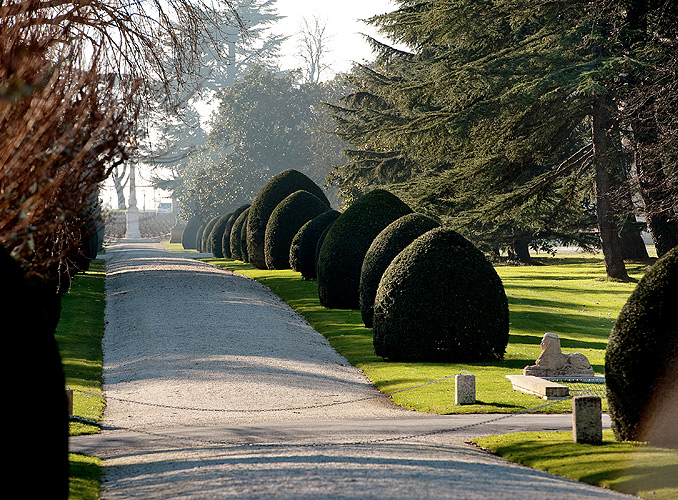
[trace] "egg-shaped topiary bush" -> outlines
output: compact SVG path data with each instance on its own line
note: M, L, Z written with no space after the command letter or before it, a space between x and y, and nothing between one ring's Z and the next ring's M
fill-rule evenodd
M330 204L321 188L304 174L293 169L288 169L272 177L258 193L252 203L249 219L247 223L247 248L252 265L257 268L266 269L265 248L264 250L266 228L270 215L280 202L291 194L299 190L307 191L326 203L326 208L330 208Z
M373 341L376 354L393 361L440 362L478 362L499 361L503 358L508 341L509 315L507 300L501 279L483 253L455 231L445 228L436 228L417 238L395 257L383 274L375 298L373 324Z
M231 245L230 241L231 236L231 232L233 225L242 212L251 206L248 204L244 204L246 205L242 205L235 210L227 220L223 231L222 244L221 242L222 248L223 256L227 258L231 258Z
M304 224L327 210L327 205L313 194L303 190L299 190L290 195L280 202L271 214L266 228L264 248L265 252L266 264L269 269L290 269L290 250L293 238Z
M212 250L209 237L214 226L217 222L221 216L215 216L210 219L206 224L202 234L201 243L202 252L212 253Z
M242 229L246 222L249 212L249 207L246 207L235 220L231 229L229 243L231 258L238 260L243 260L241 249L241 241Z
M245 217L244 221L241 228L240 235L240 252L241 260L246 263L250 262L247 245L247 218L249 214L249 208L246 212L248 213Z
M203 223L199 228L196 234L196 239L195 246L194 248L199 252L203 252L202 243L202 237L205 227L206 223Z
M612 330L605 353L605 377L612 428L618 440L645 441L664 447L678 448L678 354L678 321L675 316L678 303L678 246L667 253L655 263L640 281L622 309Z
M317 269L318 291L320 302L323 306L328 308L359 309L359 290L360 276L363 260L368 249L375 237L387 226L394 221L412 211L401 199L386 190L376 189L365 194L353 204L332 224L325 237L318 256Z
M196 245L197 233L202 224L202 220L198 217L192 217L187 223L182 234L182 245L184 249L196 249Z
M316 265L317 249L319 240L324 231L341 215L337 210L327 210L303 225L296 234L293 239L290 248L290 265L293 270L301 273L302 277L307 280L316 278Z
M408 245L418 237L440 225L436 220L419 213L410 213L396 220L379 233L370 246L363 261L361 272L359 294L361 314L366 327L371 328L373 323L373 311L374 299L383 273L394 258Z
M212 229L208 238L209 242L207 247L211 249L212 254L217 258L223 258L224 256L222 244L224 231L229 219L233 214L233 212L229 212L219 217L218 220Z

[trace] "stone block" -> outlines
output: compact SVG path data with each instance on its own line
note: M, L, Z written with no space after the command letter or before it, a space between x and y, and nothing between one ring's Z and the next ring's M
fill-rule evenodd
M475 376L467 373L466 375L462 373L455 375L455 404L461 405L468 404L476 404L476 397Z
M561 384L549 381L539 377L526 375L507 375L506 377L510 380L514 389L527 393L536 395L546 400L555 399L567 399L569 396L569 388Z
M602 442L602 412L601 397L593 395L573 396L572 403L573 441L577 443L598 444Z

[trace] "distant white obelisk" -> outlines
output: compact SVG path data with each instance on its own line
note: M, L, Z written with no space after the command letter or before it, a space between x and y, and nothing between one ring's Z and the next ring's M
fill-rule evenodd
M130 239L137 240L141 239L139 228L139 212L137 207L135 177L135 166L133 162L130 165L129 183L130 185L130 197L128 207L126 213L126 233L125 238Z

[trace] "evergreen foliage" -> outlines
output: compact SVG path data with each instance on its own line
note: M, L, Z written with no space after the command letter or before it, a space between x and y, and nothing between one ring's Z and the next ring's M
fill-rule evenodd
M317 278L316 269L316 261L319 243L321 237L333 222L341 215L337 210L327 210L303 225L296 234L293 239L290 248L290 265L293 270L301 273L303 278L308 280Z
M257 194L252 203L250 214L247 224L247 248L251 264L260 269L266 269L266 262L264 248L266 228L270 215L280 202L291 194L299 190L307 191L326 203L328 209L330 204L321 188L306 175L294 169L288 169L272 177Z
M218 221L221 216L215 216L210 219L206 224L202 234L201 241L201 247L203 252L212 253L212 250L210 236L213 228Z
M372 40L380 56L374 65L360 67L355 76L356 91L332 107L341 137L353 145L347 152L348 163L334 172L332 180L349 197L357 189L384 185L420 212L438 214L470 238L491 248L566 240L577 241L579 235L598 230L609 277L626 279L619 236L626 221L634 219L633 177L629 175L631 149L623 147L622 137L637 145L649 144L668 156L673 147L658 147L676 121L676 98L668 99L668 74L676 68L675 44L678 9L667 2L616 2L608 1L536 2L528 0L513 2L417 2L398 0L399 9L369 20L388 38L406 49L396 49ZM665 210L650 209L648 213L675 214L678 189L643 189L643 176L658 172L647 185L670 186L672 162L647 162L647 170L639 179L646 210L653 205L647 199L656 197ZM651 81L657 96L646 94ZM632 88L641 94L630 98Z
M307 191L299 190L288 196L278 204L271 214L266 227L264 245L266 264L268 269L290 269L290 250L292 241L299 230L304 224L326 211L328 207L326 203Z
M237 208L228 219L224 228L224 231L222 239L222 250L224 257L228 258L232 258L231 251L231 231L234 224L237 219L243 211L250 207L247 203Z
M396 220L379 233L370 246L364 258L361 270L359 294L361 314L365 326L369 328L373 327L373 305L379 283L384 272L394 258L407 246L418 237L440 225L441 224L432 218L419 213L410 213Z
M678 246L656 262L640 281L621 311L611 333L605 355L605 376L609 409L613 430L617 439L625 441L648 441L657 446L678 448L678 434L675 429L678 418L678 325L676 319L676 299L678 295Z
M364 257L373 240L385 227L402 216L413 211L406 204L393 194L383 189L377 189L364 195L352 204L330 227L320 248L317 264L318 293L321 305L328 308L359 309L359 295L360 273Z
M246 216L243 222L240 232L240 250L241 260L246 263L250 262L249 254L247 246L247 224L248 216ZM249 212L249 209L246 211Z
M202 223L198 229L196 233L195 249L199 252L203 252L203 244L202 246L203 241L202 237L206 226L206 223Z
M208 247L216 258L223 258L224 256L222 244L224 232L230 218L234 212L230 212L219 217L210 233Z
M182 245L184 249L196 249L196 245L197 233L199 229L202 224L202 220L198 217L192 217L187 223L182 234Z
M392 361L435 362L489 362L502 360L508 343L509 319L508 303L501 280L485 256L465 238L449 228L436 228L419 237L395 257L382 276L374 302L373 339L376 354Z
M232 226L230 234L229 242L231 258L238 260L244 261L243 254L243 250L241 247L241 241L242 227L247 225L246 224L250 208L248 205L235 220Z

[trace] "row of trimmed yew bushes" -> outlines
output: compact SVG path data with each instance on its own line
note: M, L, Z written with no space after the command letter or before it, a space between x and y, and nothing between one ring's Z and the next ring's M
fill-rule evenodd
M190 220L183 235L183 246L247 262L260 269L295 269L305 279L317 279L319 301L325 308L360 309L365 326L372 328L375 353L387 360L441 362L490 362L502 360L509 340L509 311L502 281L484 254L460 234L441 225L439 221L416 212L389 191L378 189L368 192L343 212L333 210L321 189L306 176L292 169L274 176L255 197L252 203L204 223ZM658 261L637 286L614 326L606 354L606 376L610 414L618 440L659 440L662 446L678 446L678 434L670 429L678 420L678 386L670 382L678 376L678 325L670 311L678 299L678 247Z

